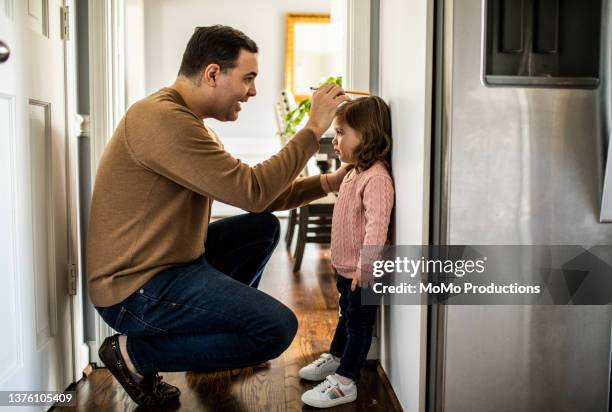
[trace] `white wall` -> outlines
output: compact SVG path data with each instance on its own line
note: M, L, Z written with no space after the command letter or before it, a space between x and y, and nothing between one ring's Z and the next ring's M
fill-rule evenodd
M144 8L145 0L125 0L125 20L126 24L125 53L126 75L125 79L126 83L126 107L128 107L143 97L147 95L145 84L145 51L144 47L145 41L145 29Z
M254 40L259 45L259 73L256 83L258 94L245 105L237 122L224 123L213 120L206 121L220 136L227 150L246 163L253 165L268 158L280 149L280 144L276 135L276 123L274 115L274 105L284 84L285 18L286 13L330 13L330 0L234 0L222 2L207 0L144 0L144 68L145 94L149 94L172 83L176 77L185 47L195 27L222 24L231 26L242 31ZM215 202L212 214L221 215L232 214L240 211ZM126 22L129 31L130 22Z
M380 5L380 77L381 95L390 105L392 116L392 133L394 142L392 163L396 189L395 242L399 245L428 244L429 175L431 128L431 54L433 34L433 0L381 0ZM391 306L383 308L381 362L405 411L424 411L426 358L426 306Z

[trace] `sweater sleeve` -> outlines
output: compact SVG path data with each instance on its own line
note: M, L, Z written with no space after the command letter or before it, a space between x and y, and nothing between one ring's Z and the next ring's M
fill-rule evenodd
M226 151L197 118L181 110L175 110L171 115L167 115L160 119L151 119L155 132L145 136L138 133L130 133L128 116L126 124L126 141L130 152L136 161L144 167L200 194L249 211L259 212L267 209L271 206L281 206L299 203L300 188L304 186L315 187L311 182L292 184L310 158L318 149L318 139L310 129L304 129L297 133L278 153L267 160L253 167L243 163Z
M385 175L374 175L366 183L363 192L363 199L365 223L365 234L363 246L384 246L387 240L388 230L392 208L394 203L394 190L392 181L390 177Z
M307 177L298 179L288 188L275 199L273 203L266 208L267 211L287 210L302 206L326 195L326 194L321 185L319 175Z

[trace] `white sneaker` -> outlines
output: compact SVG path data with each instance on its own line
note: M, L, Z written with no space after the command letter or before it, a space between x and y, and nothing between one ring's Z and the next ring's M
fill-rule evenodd
M319 358L308 365L300 369L299 374L300 377L306 380L313 381L322 381L327 376L335 373L340 364L340 362L334 358L330 353L322 353Z
M353 382L347 385L342 384L332 375L326 377L326 379L318 385L304 393L301 398L303 403L310 406L320 408L326 408L333 407L338 405L355 401L357 397L357 392L355 383Z

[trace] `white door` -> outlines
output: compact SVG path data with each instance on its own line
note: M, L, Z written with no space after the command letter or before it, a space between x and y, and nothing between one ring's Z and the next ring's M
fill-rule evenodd
M66 130L64 78L64 45L60 31L60 12L63 0L0 0L0 40L10 48L10 58L0 65L0 323L2 338L0 342L0 390L64 390L72 380L72 360L69 299L67 284L67 257L68 227L66 201Z

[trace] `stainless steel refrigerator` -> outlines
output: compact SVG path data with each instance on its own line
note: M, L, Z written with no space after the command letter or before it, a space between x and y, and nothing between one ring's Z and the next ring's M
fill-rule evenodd
M610 134L610 66L612 6L605 0L438 0L435 9L435 98L432 179L431 239L433 244L476 245L612 245L611 207L605 195L612 193L612 179L606 179L606 168L612 168L612 159L607 159ZM612 307L608 306L450 306L429 306L427 410L456 412L505 411L609 411Z

